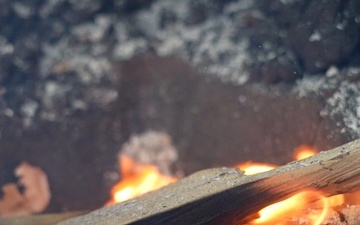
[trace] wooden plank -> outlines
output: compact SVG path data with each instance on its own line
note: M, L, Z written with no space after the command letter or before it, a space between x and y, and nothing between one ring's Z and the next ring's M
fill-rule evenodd
M93 225L104 224L111 225L132 224L147 225L180 224L235 224L242 219L258 211L262 208L292 195L302 190L315 189L322 191L328 196L358 190L360 186L360 139L328 151L322 152L312 157L303 160L292 162L286 165L267 172L251 176L247 176L237 169L221 168L200 171L175 183L156 191L144 195L138 198L97 210L89 214L75 218L59 223L59 225Z

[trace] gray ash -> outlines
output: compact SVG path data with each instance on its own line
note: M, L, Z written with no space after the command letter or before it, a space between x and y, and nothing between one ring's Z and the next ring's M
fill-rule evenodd
M341 70L341 71L335 67L330 67L326 73L326 76L321 77L307 76L297 82L297 84L294 88L294 91L301 97L316 95L324 99L325 103L325 106L321 112L321 117L329 117L334 119L342 120L346 127L341 131L345 132L345 129L349 130L354 138L360 137L360 83L358 82L360 77L360 67L352 67Z
M211 74L224 81L239 84L256 81L271 83L278 82L291 82L305 74L324 72L333 65L343 67L348 62L356 63L354 55L359 44L359 13L356 9L358 4L356 0L329 4L318 1L266 1L236 0L184 1L168 0L146 1L120 1L104 0L100 1L41 0L37 1L1 1L0 58L0 80L2 84L0 111L6 116L17 119L28 128L37 120L59 121L78 110L85 110L94 107L106 108L118 95L116 86L117 76L112 66L112 62L130 59L137 55L151 52L161 56L170 56L179 57L188 62L207 74Z

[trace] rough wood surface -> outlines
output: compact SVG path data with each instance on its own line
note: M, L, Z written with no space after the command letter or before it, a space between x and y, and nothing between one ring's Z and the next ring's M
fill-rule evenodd
M256 212L265 206L288 197L299 191L310 189L317 189L329 195L354 191L360 188L360 139L328 151L322 152L312 157L302 160L292 162L286 165L267 172L251 176L247 176L237 169L222 168L200 171L173 184L161 189L132 200L100 209L84 216L77 217L58 224L60 225L92 225L104 224L111 225L132 224L147 225L180 224L235 224L243 218Z

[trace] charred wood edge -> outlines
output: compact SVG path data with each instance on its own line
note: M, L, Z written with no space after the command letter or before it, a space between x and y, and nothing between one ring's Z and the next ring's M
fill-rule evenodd
M244 218L255 213L265 206L286 198L300 191L315 189L322 191L327 196L354 191L360 189L360 139L334 149L323 152L303 160L295 161L283 166L267 172L251 176L247 176L237 169L221 168L200 171L168 186L135 199L100 209L83 216L78 217L59 223L59 225L94 224L118 225L125 224L153 225L174 224L211 224L236 224Z
M74 211L72 212L68 212L52 214L36 215L29 216L25 216L10 218L0 218L0 224L3 225L51 225L65 220L74 217L89 213L89 211Z

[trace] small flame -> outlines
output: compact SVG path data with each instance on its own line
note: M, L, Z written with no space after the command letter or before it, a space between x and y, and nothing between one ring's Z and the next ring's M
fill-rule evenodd
M309 220L311 224L315 225L319 225L324 219L328 211L329 205L328 207L328 202L324 196L320 192L316 191L305 191L298 193L287 199L277 203L271 205L264 208L258 212L260 217L252 221L252 224L270 225L274 224L279 225L283 224L284 218L285 220L286 215L295 216L301 215L307 208L307 203L313 199L319 199L318 203L320 203L322 209L320 213L315 215L309 215L307 219Z
M310 199L319 199L316 202L316 206L321 209L321 213L308 215L307 218L312 225L320 225L324 219L328 212L329 208L335 206L340 205L344 203L344 195L338 195L326 198L323 194L318 191L314 190L309 190L298 193L287 199L268 206L264 208L258 212L259 217L251 221L250 224L272 225L274 224L278 225L282 225L284 220L287 215L296 216L303 213L308 207L308 202L310 202ZM237 165L236 167L244 171L246 175L251 175L267 171L277 167L277 166L269 164L254 163L248 162L248 163ZM317 153L317 151L311 147L303 145L297 148L294 154L294 158L297 160L303 159L311 156Z
M121 163L121 167L122 181L116 184L112 189L112 194L113 198L107 205L113 204L118 202L122 202L139 196L148 192L158 189L178 180L174 177L166 176L160 173L157 167L153 165L136 163L134 160L127 156L121 154L120 159Z
M314 155L318 153L318 151L311 147L306 145L301 145L303 146L299 146L296 150L295 148L294 157L295 160L299 160L307 158Z
M258 163L249 162L245 163L244 163L236 165L235 167L243 171L245 175L253 175L259 173L265 172L275 168L278 167L275 165L262 163Z

